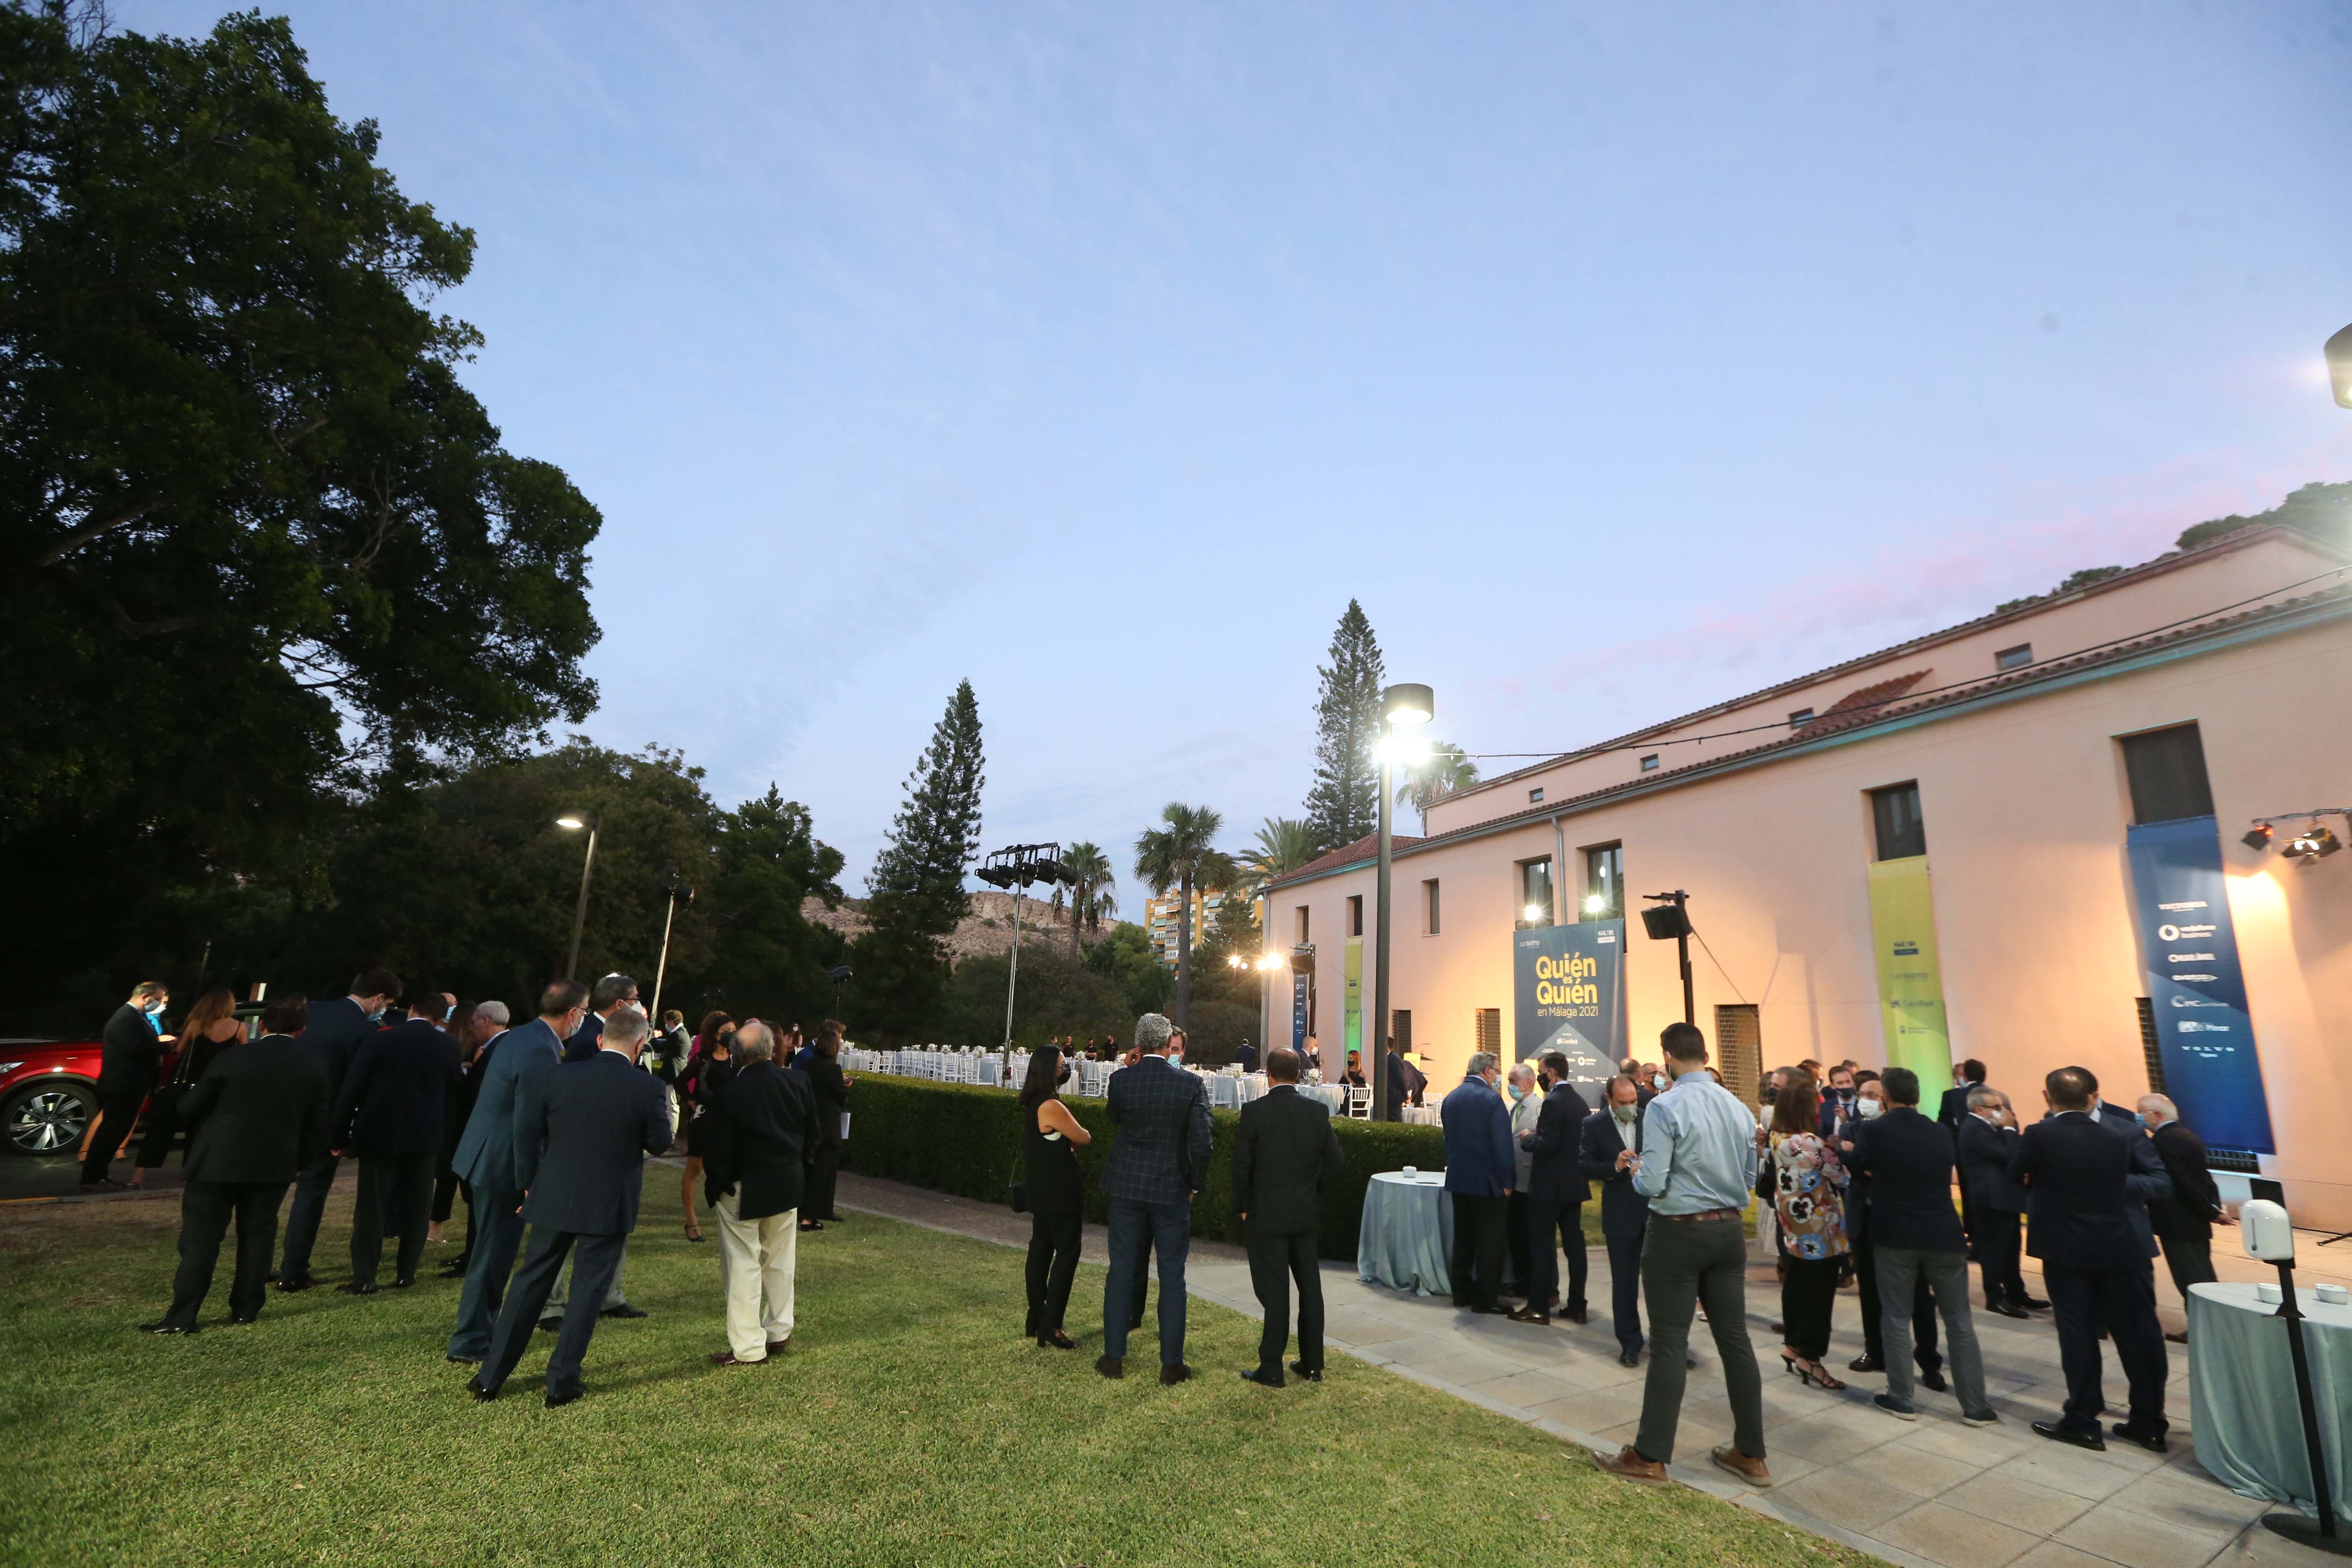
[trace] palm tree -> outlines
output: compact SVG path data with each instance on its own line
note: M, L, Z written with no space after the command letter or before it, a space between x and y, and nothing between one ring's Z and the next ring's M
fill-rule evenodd
M1318 848L1311 826L1302 819L1276 817L1263 819L1255 843L1240 862L1244 889L1253 896L1261 893L1266 882L1298 869L1317 857Z
M1213 847L1213 840L1223 826L1221 814L1211 808L1169 803L1161 813L1162 826L1145 830L1136 840L1136 875L1162 898L1173 888L1178 893L1178 970L1174 1020L1180 1027L1185 1026L1189 1006L1192 934L1192 902L1195 891L1224 890L1235 884L1238 869L1231 857Z
M1426 760L1407 769L1404 782L1399 786L1395 801L1400 805L1411 804L1419 815L1424 835L1428 832L1427 816L1430 805L1478 781L1478 768L1457 743L1433 742Z
M1062 858L1075 878L1071 906L1074 956L1081 952L1080 925L1090 931L1098 931L1101 915L1115 911L1117 902L1109 890L1113 879L1113 868L1102 850L1089 841L1071 845Z

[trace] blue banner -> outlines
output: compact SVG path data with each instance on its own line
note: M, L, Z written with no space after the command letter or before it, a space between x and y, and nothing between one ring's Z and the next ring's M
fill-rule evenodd
M1303 1055L1308 1034L1308 1013L1309 974L1294 961L1293 970L1292 1033L1291 1049Z
M1601 1104L1606 1083L1625 1054L1628 1031L1623 969L1625 921L1620 920L1517 930L1513 933L1517 1005L1515 1012L1516 1060L1524 1061L1553 1049L1569 1058L1569 1079L1593 1106Z
M2223 874L2216 818L2204 816L2128 827L2127 854L2134 885L2136 932L2153 1009L2166 1088L2186 1123L2212 1148L2275 1152Z

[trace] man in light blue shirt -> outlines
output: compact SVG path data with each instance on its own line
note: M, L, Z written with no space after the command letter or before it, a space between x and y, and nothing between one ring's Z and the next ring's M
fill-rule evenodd
M1626 1479L1664 1483L1674 1449L1686 1376L1689 1330L1697 1305L1704 1300L1735 1419L1734 1443L1712 1449L1712 1462L1753 1488L1771 1485L1765 1460L1759 1374L1745 1321L1746 1227L1743 1222L1757 1173L1756 1122L1752 1113L1706 1072L1706 1042L1696 1026L1676 1022L1661 1034L1666 1068L1674 1086L1653 1099L1643 1112L1642 1152L1633 1173L1633 1188L1650 1201L1651 1215L1642 1251L1643 1284L1651 1312L1651 1354L1641 1421L1634 1441L1616 1455L1594 1454L1601 1469Z

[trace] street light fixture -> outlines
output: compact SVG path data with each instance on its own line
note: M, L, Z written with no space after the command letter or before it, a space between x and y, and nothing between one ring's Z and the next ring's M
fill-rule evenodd
M598 831L597 818L592 813L569 813L556 819L555 826L570 831L586 831L588 836L572 936L563 978L568 981L575 979L588 900Z
M2352 408L2352 325L2348 325L2326 341L2325 353L2335 402L2341 407Z
M1370 1060L1374 1065L1372 1112L1375 1120L1388 1119L1389 1076L1385 1065L1390 1023L1389 1017L1392 847L1391 822L1392 771L1399 761L1409 758L1418 741L1420 754L1426 755L1426 743L1418 731L1434 717L1433 688L1421 683L1401 683L1388 687L1382 694L1383 732L1381 740L1378 803L1378 864L1376 891L1376 963Z

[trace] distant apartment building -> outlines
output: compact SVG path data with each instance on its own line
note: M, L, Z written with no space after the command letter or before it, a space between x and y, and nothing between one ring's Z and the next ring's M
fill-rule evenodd
M1160 962L1172 969L1178 963L1178 913L1181 899L1175 895L1146 900L1144 927L1152 951ZM1213 926L1224 895L1217 892L1204 893L1194 891L1192 922L1192 945L1197 950Z

